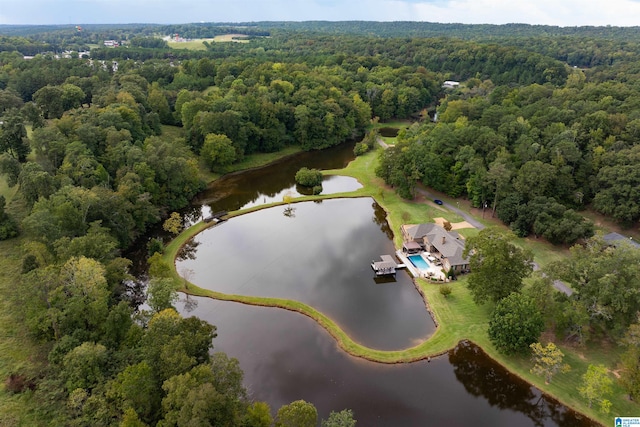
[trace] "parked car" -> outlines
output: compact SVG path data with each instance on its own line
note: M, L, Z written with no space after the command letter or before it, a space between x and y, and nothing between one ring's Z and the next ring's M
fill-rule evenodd
M443 201L438 199L434 199L434 203L438 205L443 205Z

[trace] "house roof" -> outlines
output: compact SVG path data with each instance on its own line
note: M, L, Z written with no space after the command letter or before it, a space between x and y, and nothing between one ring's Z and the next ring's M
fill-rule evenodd
M403 242L403 247L407 249L408 250L421 249L421 245L418 243L414 241Z
M429 244L433 246L439 252L448 259L450 266L469 264L469 260L462 256L465 247L465 243L457 232L448 232L442 227L433 223L425 223L406 227L406 233L411 239L422 238L427 240Z
M640 244L629 237L629 238L621 234L614 232L608 234L603 236L603 239L607 242L615 246L615 243L618 242L624 241L628 242L633 246L640 248Z
M395 268L397 267L397 263L391 256L387 255L382 255L379 257L383 260L382 261L378 261L373 263L375 268L378 269L390 269Z

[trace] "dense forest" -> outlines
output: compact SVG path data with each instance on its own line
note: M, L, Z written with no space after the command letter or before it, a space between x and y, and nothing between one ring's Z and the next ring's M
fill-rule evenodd
M204 187L202 166L219 173L250 154L276 152L292 145L313 151L365 136L372 120L411 119L417 122L399 135L397 145L383 152L376 173L406 198L412 199L418 182L454 197L463 197L496 216L520 236L536 235L556 245L583 242L594 234L594 226L579 213L588 206L630 227L640 221L640 84L640 41L634 28L563 28L519 25L475 26L406 23L314 23L254 23L241 31L255 37L248 43L208 43L203 51L171 49L158 36L210 37L239 31L232 24L149 25L28 28L0 26L0 84L0 172L18 195L9 203L0 197L0 239L20 238L22 254L21 279L15 296L32 339L42 346L44 357L11 377L7 387L17 392L33 388L40 416L60 425L181 426L196 418L206 425L271 426L270 410L264 403L251 401L241 385L242 373L236 361L210 352L216 328L196 318L182 319L173 309L176 285L156 253L163 245L151 241L147 311L131 293L130 261L122 256L151 227L183 207ZM633 322L640 303L631 298L622 304L611 294L589 295L610 315L597 325L619 338ZM590 322L582 314L592 309L566 300L560 303L567 332ZM63 50L83 51L92 47L90 58L57 58ZM94 48L107 39L126 41L122 48ZM311 410L300 403L284 409L282 416ZM557 275L570 279L576 270L557 267ZM457 89L442 89L445 79L461 81ZM184 138L173 137L169 126L182 128Z

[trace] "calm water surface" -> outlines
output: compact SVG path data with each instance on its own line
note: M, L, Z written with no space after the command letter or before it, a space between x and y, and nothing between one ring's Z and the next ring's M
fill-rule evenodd
M294 299L309 304L331 317L355 340L371 347L383 349L399 349L409 347L427 338L436 328L408 273L400 270L394 279L379 280L369 265L382 254L391 254L395 251L383 210L370 198L348 199L326 200L321 203L307 202L271 208L234 218L200 233L190 244L185 259L177 262L178 271L189 276L190 281L204 288L235 294Z
M264 308L200 298L190 298L189 310L183 304L179 308L184 315L196 315L218 326L218 336L214 341L214 348L239 359L245 374L244 382L253 398L269 402L274 413L281 405L303 398L317 406L321 418L327 418L330 411L352 408L360 426L592 426L589 421L542 395L539 391L510 374L473 345L461 344L446 355L418 363L395 365L376 364L352 357L339 350L331 337L312 320L302 315L272 308ZM346 263L350 267L334 271L326 271L311 282L308 275L289 264L280 264L281 278L303 277L298 288L288 289L302 298L314 295L312 303L325 308L334 319L344 316L339 322L353 336L373 345L396 347L403 346L416 337L430 334L430 327L421 301L416 311L420 332L400 333L402 339L384 337L377 318L360 312L367 304L376 304L386 320L404 315L396 309L419 301L404 275L399 273L396 283L371 284L370 258L385 253L392 253L391 235L382 211L372 206L365 220L378 227L379 232L360 225L345 233L343 241L358 242L366 228L368 234L383 233L388 240L357 260L343 254L337 245L318 246L322 235L331 231L311 225L304 229L295 251L310 256L312 247L333 263ZM328 150L298 155L268 167L225 177L215 183L194 202L194 219L204 210L232 210L271 197L279 201L284 193L294 188L294 174L302 166L329 169L344 167L353 157L353 143ZM200 243L200 235L185 256L196 256L211 265L227 255L211 252L211 259L203 255L224 232L233 245L246 248L242 258L225 257L240 264L220 266L223 277L244 277L246 282L218 281L219 273L198 272L203 285L238 287L253 291L258 281L250 280L253 255L263 261L270 252L279 251L268 246L254 251L259 239L249 235L238 217L220 227ZM292 230L307 217L307 208L298 203L291 217L284 217L284 207L269 214L256 213L245 216L268 230L282 218L289 221L284 230ZM363 276L359 293L373 292L356 303L352 299L355 289L338 285L342 278ZM292 287L279 284L277 276L271 276L268 292ZM267 236L272 244L293 234L286 231ZM389 327L403 330L403 322L392 321ZM378 300L388 292L395 304ZM369 242L356 245L356 252L365 249ZM305 268L318 269L318 263L308 262ZM350 222L353 215L350 211L345 214L345 221ZM340 206L325 202L321 206Z
M297 187L295 181L295 174L302 167L321 169L339 169L344 167L355 158L353 153L354 143L350 142L324 150L299 153L276 162L265 167L241 172L224 176L209 185L207 189L198 195L193 204L204 209L204 215L208 214L207 209L213 212L225 210L231 211L266 203L281 202L286 192L291 192L295 197L305 190ZM353 178L338 176L325 177L323 184L323 194L329 194L356 190L362 186Z
M189 298L197 306L191 312L181 305L180 310L185 316L195 315L218 326L218 337L214 339L214 350L223 351L239 360L245 375L244 382L252 398L268 402L274 414L280 406L302 398L317 406L320 418L327 418L330 412L349 408L353 410L359 426L387 426L391 427L436 426L592 426L590 422L543 395L537 390L509 373L489 358L476 346L464 342L446 355L426 361L408 364L388 365L373 363L349 356L338 348L332 338L312 320L299 314L272 308L255 307L203 298Z

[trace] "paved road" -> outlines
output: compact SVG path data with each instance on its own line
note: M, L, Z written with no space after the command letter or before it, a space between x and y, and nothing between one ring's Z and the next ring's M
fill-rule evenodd
M480 222L469 214L448 203L443 201L443 206L461 216L468 222L476 228L480 230L485 228L485 225ZM559 291L564 293L570 296L574 291L563 282L559 280L555 280L552 285ZM417 187L417 192L425 197L430 200L437 198L432 193L425 189L421 187ZM533 270L536 271L541 270L538 264L534 262L533 265Z
M461 216L474 227L480 230L485 228L485 225L480 222L469 214L448 203L443 201L443 206ZM427 190L421 187L417 187L417 192L424 196L428 199L433 200L437 198L436 196L431 193Z
M384 149L385 149L389 148L389 145L385 142L384 141L380 136L377 136L377 141L378 145Z

